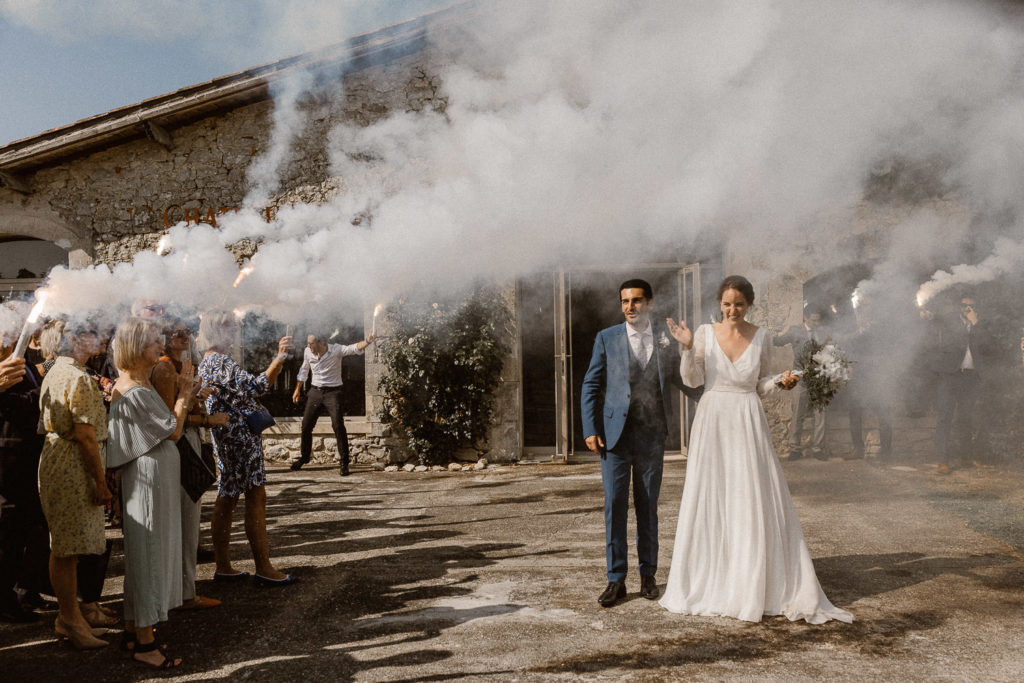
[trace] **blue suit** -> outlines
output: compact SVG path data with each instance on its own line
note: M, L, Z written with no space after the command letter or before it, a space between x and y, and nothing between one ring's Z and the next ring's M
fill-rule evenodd
M584 379L581 394L581 413L584 436L601 436L607 450L602 455L602 481L605 495L606 547L608 581L625 581L628 564L626 528L630 482L632 477L634 504L637 520L637 549L640 575L653 577L657 568L658 544L657 508L663 468L664 446L667 428L677 417L672 411L671 392L675 386L696 400L702 391L683 386L679 369L678 345L660 326L653 326L654 349L646 368L642 368L632 352L627 337L626 322L603 330L597 335L589 368ZM645 402L637 402L642 389Z

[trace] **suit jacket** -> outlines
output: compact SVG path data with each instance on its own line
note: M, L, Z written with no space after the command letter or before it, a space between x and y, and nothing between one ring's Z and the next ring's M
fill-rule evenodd
M995 350L995 340L988 327L981 321L968 330L957 316L937 323L932 329L933 336L931 340L934 345L931 354L935 372L942 374L949 374L959 371L969 345L975 368L981 374L992 368L987 367Z
M598 435L603 437L606 449L613 449L620 437L626 424L630 402L630 359L632 354L624 323L601 330L596 339L589 368L584 378L581 395L581 413L584 436ZM695 400L699 399L703 389L686 387L682 382L677 342L669 336L662 326L654 325L653 321L654 352L649 362L657 363L660 387L662 392L666 424L671 424L676 417L671 413L670 386L675 386Z
M773 345L778 346L792 345L794 356L793 368L796 370L803 370L802 356L805 345L810 342L812 337L811 332L802 323L797 326L791 327L788 331L773 338ZM829 336L827 332L824 328L820 326L814 330L814 337L820 344Z

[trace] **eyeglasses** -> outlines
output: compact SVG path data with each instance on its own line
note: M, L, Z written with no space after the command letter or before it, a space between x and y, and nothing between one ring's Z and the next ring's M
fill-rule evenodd
M170 338L175 339L179 339L188 338L191 334L190 330L186 329L178 329L180 330L175 330L170 334Z
M156 313L161 313L161 314L165 312L165 308L160 305L147 305L142 308L142 310L147 310Z

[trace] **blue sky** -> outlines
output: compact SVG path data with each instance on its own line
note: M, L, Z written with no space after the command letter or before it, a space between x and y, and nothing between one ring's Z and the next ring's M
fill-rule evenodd
M187 86L338 41L356 34L453 3L447 0L0 0L0 113L0 145Z

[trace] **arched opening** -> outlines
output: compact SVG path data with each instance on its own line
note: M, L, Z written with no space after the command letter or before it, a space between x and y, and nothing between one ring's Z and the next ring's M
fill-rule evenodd
M0 234L0 301L22 298L39 286L51 268L57 265L67 266L69 262L68 251L56 244L46 240L18 235Z

